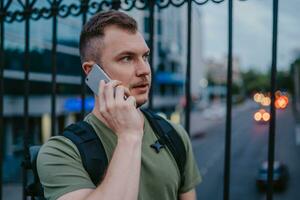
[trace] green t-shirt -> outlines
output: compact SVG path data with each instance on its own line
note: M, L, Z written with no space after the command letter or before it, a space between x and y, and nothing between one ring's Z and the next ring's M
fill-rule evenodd
M145 118L143 139L142 144L142 156L141 173L138 200L173 200L177 199L178 192L183 193L192 189L202 180L198 168L195 161L189 137L181 126L173 125L183 140L186 150L186 156L187 160L185 168L183 185L179 188L180 184L180 174L176 162L171 153L167 148L163 148L158 154L149 146L157 140L157 138L146 118ZM62 136L56 136L49 139L42 147L39 153L37 161L37 167L39 176L44 189L44 194L47 199L54 200L65 194L79 189L90 188L95 188L88 174L83 167L80 154L75 145L68 139ZM117 144L117 136L103 123L91 113L84 120L92 125L103 144L109 161L111 160L115 148Z

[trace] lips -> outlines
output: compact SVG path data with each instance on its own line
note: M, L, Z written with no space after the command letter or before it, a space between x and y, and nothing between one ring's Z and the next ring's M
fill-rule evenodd
M140 84L133 87L134 88L142 88L148 86L150 84L145 83L147 84Z
M139 82L141 83L133 84L133 87L131 88L140 88L144 87L149 86L149 83L147 82Z
M146 92L148 89L149 84L147 83L142 83L144 84L139 84L132 87L132 89L137 90L141 92Z

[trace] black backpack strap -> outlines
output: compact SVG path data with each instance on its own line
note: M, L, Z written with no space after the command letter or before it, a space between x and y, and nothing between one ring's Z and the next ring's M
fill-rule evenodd
M171 152L173 156L176 161L180 174L181 178L181 184L183 183L184 177L184 171L186 160L186 150L183 141L174 128L169 122L160 116L148 109L142 109L142 110L158 138L161 143L166 145Z
M83 166L88 173L93 183L97 186L98 184L103 178L108 165L108 161L105 150L101 141L95 132L91 125L84 121L80 121L70 125L64 129L63 136L71 140L76 146L81 156Z

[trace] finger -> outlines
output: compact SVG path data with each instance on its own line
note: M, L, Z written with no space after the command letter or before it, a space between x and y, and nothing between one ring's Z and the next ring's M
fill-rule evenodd
M130 96L131 96L131 94L129 88L125 87L124 88L124 93L126 98Z
M134 105L132 106L136 107L136 100L134 96L129 96L126 101L127 102L131 105Z
M120 104L124 102L124 98L125 94L124 95L125 88L122 86L120 85L116 87L115 90L115 99L117 104Z
M104 95L104 90L105 84L104 80L101 80L99 84L99 89L98 93L99 101L99 105L100 113L103 113L104 112L106 107Z
M109 111L113 111L112 110L115 104L114 90L116 86L117 86L122 83L121 82L116 80L113 80L109 82L105 85L104 92L104 96L107 110Z
M117 87L115 86L121 85L122 82L117 80L112 80L109 82L107 83L112 85L112 87Z

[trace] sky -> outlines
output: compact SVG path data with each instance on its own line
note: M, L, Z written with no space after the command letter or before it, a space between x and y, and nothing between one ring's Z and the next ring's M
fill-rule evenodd
M241 69L244 70L254 69L265 72L270 68L272 56L272 0L250 0L244 1L234 0L233 50L234 55L240 59ZM300 53L300 0L281 0L279 3L278 40L277 66L279 70L289 70L290 65ZM199 12L202 13L203 35L204 39L203 52L205 58L220 58L227 55L228 38L228 1L218 4L208 3L199 7Z

